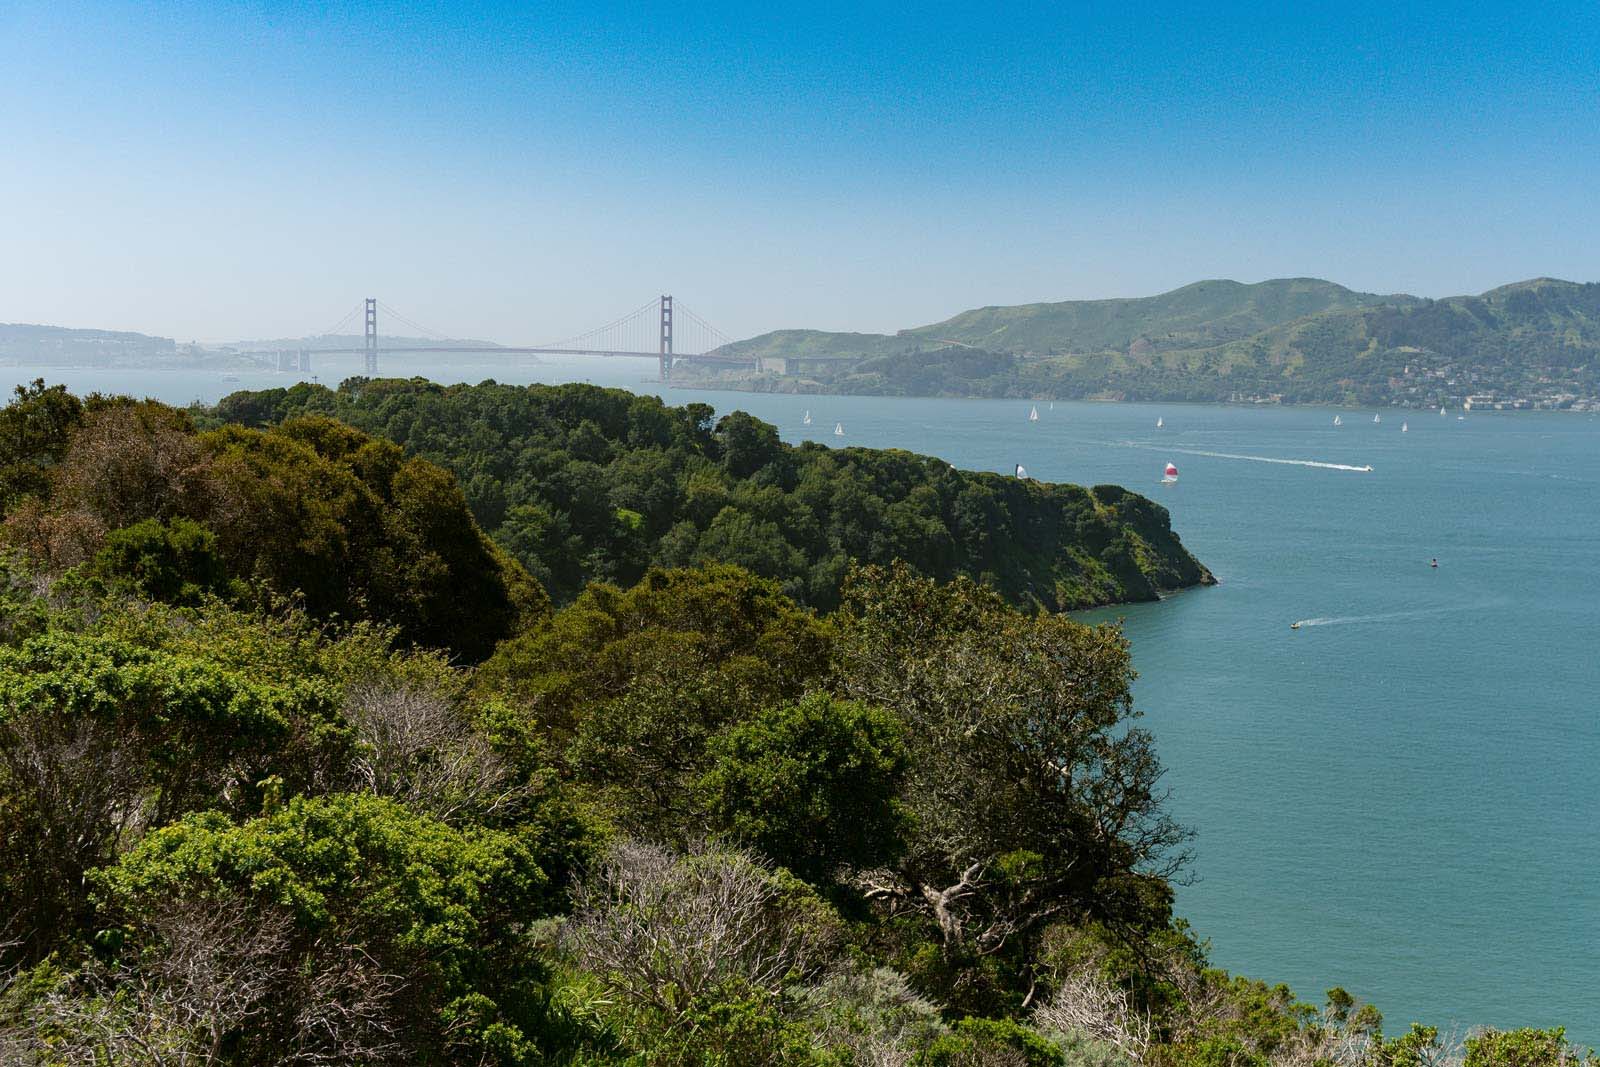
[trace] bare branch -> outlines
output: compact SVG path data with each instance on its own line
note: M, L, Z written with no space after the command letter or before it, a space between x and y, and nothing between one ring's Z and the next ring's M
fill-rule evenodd
M360 741L353 771L362 787L448 822L470 815L480 820L508 813L526 798L526 791L459 706L441 694L387 680L375 680L352 687L346 696L344 710Z
M676 1015L701 996L731 985L776 994L785 983L817 970L829 950L832 932L816 913L789 904L772 873L752 853L701 847L681 856L658 846L626 841L615 848L577 892L575 911L563 934L564 949L587 968L603 976L618 994L633 1004Z

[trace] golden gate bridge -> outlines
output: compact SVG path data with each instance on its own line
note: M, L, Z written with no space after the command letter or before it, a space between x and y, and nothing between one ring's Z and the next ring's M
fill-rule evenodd
M382 356L392 353L557 354L608 357L637 357L657 359L661 381L669 382L674 364L692 362L731 365L752 365L755 359L722 352L733 340L688 308L674 302L672 295L661 295L631 312L601 326L569 338L533 345L463 344L413 321L376 299L368 297L318 336L337 335L360 319L364 322L364 341L360 347L300 349L298 369L308 370L310 354L360 354L364 356L366 375L378 375ZM379 311L421 335L423 344L385 345L378 332Z

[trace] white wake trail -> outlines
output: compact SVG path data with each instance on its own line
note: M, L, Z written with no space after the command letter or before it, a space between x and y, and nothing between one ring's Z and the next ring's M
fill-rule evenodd
M1299 620L1292 625L1298 628L1383 622L1426 617L1472 610L1481 610L1484 605L1455 605L1443 607L1352 616L1322 617Z
M1362 473L1371 473L1371 467L1312 460L1268 457L1178 448L1168 448L1163 451L1204 457L1240 460Z

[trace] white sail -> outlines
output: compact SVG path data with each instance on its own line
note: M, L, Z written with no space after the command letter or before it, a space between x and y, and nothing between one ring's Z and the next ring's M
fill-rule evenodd
M1408 425L1406 422L1402 422L1401 432L1408 432Z
M1336 415L1333 420L1333 426L1342 426L1342 419L1340 415Z
M812 421L811 415L808 409L804 412L803 419L803 425L810 425Z
M1015 469L1015 477L1022 479L1026 479L1028 476L1025 467L1020 464L1016 464Z
M1446 408L1443 406L1441 406L1439 413L1441 417L1446 416Z
M1164 419L1158 416L1158 419L1156 424L1156 428L1159 429L1163 428L1164 424Z
M1375 413L1373 421L1376 424L1381 422L1381 414Z
M842 426L842 423L837 423L833 434L836 436L844 436L845 432Z
M1038 421L1039 417L1036 406L1031 407L1028 417L1029 421Z

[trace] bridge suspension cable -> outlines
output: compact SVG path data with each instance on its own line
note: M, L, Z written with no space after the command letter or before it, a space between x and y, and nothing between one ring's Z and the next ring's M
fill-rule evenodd
M310 335L314 337L326 337L336 335L339 330L351 324L356 317L362 314L365 306L361 301L354 305L339 319L319 333Z
M654 299L615 320L580 334L534 347L542 349L645 354L657 354L661 343L661 299ZM693 311L679 304L672 311L672 354L678 356L699 356L731 343L732 338L718 330Z
M415 331L428 340L441 341L452 339L455 335L439 332L422 325L408 318L386 303L378 301L377 307L388 317L396 320Z
M562 354L658 358L662 382L669 381L673 365L684 360L707 360L718 363L754 362L750 358L723 351L733 340L691 309L676 304L672 296L665 294L610 322L566 339L535 346L465 344L449 335L420 324L375 298L367 298L322 333L321 337L337 336L337 331L352 327L358 318L365 326L362 348L319 348L326 353L354 352L365 356L368 376L377 374L380 354L402 350L413 353L445 353ZM378 334L380 309L385 321L395 320L421 336L395 349L382 343Z
M658 300L652 300L610 322L580 334L565 339L535 346L541 349L587 351L608 351L649 353L656 349L658 342L656 337Z
M677 319L674 329L674 345L676 353L687 355L703 355L717 350L731 343L733 339L716 328L686 306L678 305L675 312Z

